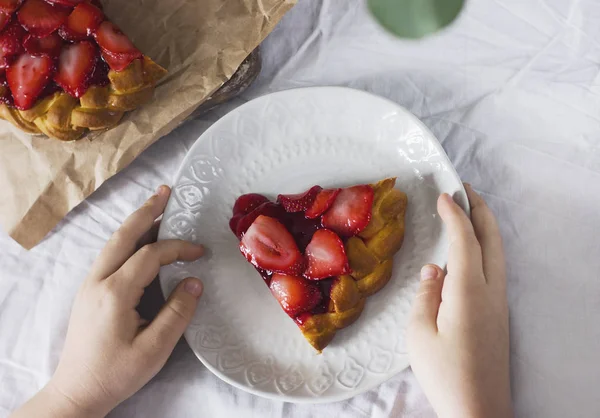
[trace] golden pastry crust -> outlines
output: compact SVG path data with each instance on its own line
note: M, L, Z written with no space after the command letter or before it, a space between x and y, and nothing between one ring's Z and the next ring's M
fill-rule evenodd
M118 72L110 70L108 75L109 84L103 87L91 86L81 98L77 99L64 92L57 92L39 101L30 109L23 111L0 103L0 118L7 120L25 132L32 134L44 134L51 138L66 141L78 140L87 130L97 130L110 128L118 124L125 112L135 109L151 99L156 83L168 72L145 55L143 58L134 60L127 68Z
M304 336L314 348L320 352L329 344L337 331L352 324L362 313L367 297L382 289L390 281L393 265L393 257L402 245L405 232L405 215L408 201L406 194L394 188L396 179L389 178L372 185L374 192L371 219L366 228L357 236L351 238L346 242L345 247L352 273L337 277L332 285L328 312L311 316L299 326Z

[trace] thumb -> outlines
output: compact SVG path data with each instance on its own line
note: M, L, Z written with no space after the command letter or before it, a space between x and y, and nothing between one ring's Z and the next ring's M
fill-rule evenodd
M444 273L442 269L436 265L428 264L423 267L421 271L421 280L419 288L412 307L408 328L409 340L416 338L423 332L430 333L437 333L437 317L440 304L442 300L442 290L444 278Z
M151 346L158 356L163 357L165 361L169 356L193 317L200 297L203 291L203 286L201 281L196 278L187 278L181 281L169 297L167 301L153 321L137 336L141 344Z

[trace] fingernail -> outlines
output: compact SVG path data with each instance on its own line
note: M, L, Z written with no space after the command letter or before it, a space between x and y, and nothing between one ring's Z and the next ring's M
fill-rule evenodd
M192 279L187 281L184 285L183 289L188 293L189 293L195 297L199 297L200 296L202 292L203 286L201 281L197 279Z
M163 196L167 194L169 190L168 186L164 185L162 185L158 187L156 191L156 194L160 196Z
M199 256L200 256L204 255L205 249L203 245L201 244L194 244L196 248L196 250L199 254Z
M425 265L421 270L421 280L425 281L426 280L432 280L437 278L438 274L438 272L436 268L430 265Z
M455 203L453 199L449 194L443 192L442 197L446 202L448 204L453 204Z

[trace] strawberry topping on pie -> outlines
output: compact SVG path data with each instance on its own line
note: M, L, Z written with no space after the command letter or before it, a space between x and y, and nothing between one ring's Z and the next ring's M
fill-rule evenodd
M332 231L325 229L320 229L315 232L305 251L307 262L307 267L304 275L307 279L314 280L321 280L330 277L346 274L350 272L348 261L345 251L343 242L337 234Z
M277 202L281 204L287 212L303 212L307 210L314 202L317 196L322 189L320 186L315 186L310 189L304 193L291 195L284 195L280 194L277 199Z
M264 203L270 201L265 197L256 193L249 193L241 196L237 199L233 208L233 215L245 215L251 212L258 207Z
M61 27L58 32L62 38L72 41L84 40L92 36L92 35L100 25L104 19L104 14L99 8L87 2L78 4Z
M2 30L10 20L10 15L5 14L0 12L0 30Z
M55 33L48 36L41 38L36 37L30 34L25 37L23 44L25 51L32 55L37 56L46 55L52 57L58 57L63 47L63 39Z
M133 60L141 57L142 53L136 48L128 37L116 26L110 22L104 21L98 28L94 34L96 40L102 51L102 55L106 62L116 71L120 71L127 67Z
M22 2L22 0L0 0L0 12L4 14L10 14L14 12L19 6Z
M283 212L282 208L274 203L269 201L267 201L257 207L253 210L246 214L238 213L243 216L238 217L238 221L235 225L235 229L234 233L241 239L248 229L252 224L257 217L261 215L269 216L277 219L281 212Z
M279 195L275 204L262 195L253 193L240 196L233 207L233 215L230 221L230 228L240 240L240 250L259 272L284 310L299 323L311 315L327 311L331 286L336 278L351 272L344 245L346 239L364 229L369 221L373 199L373 188L367 184L343 189L324 189L316 185L304 193L293 195Z
M305 216L310 219L314 219L320 217L333 203L339 193L342 189L326 189L319 192L316 198L311 206L305 211Z
M276 219L263 215L259 215L245 233L240 242L240 250L245 255L249 262L257 267L268 271L293 275L302 273L304 269L304 260L292 236L282 224Z
M56 31L65 21L69 15L69 9L65 7L51 4L43 0L26 0L17 13L19 23L30 33L35 36L40 37L47 36Z
M36 57L24 54L19 57L6 71L6 76L8 84L13 96L15 107L22 110L30 108L40 94L49 82L54 71L54 62L49 56L42 56Z
M23 38L28 34L16 21L12 21L0 34L0 68L7 68L13 58L24 50L23 45Z
M369 223L371 216L371 209L374 196L373 189L367 185L360 185L342 189L338 195L332 205L322 216L322 223L324 227L331 229L343 237L349 237L360 233Z
M319 305L323 297L319 288L316 284L307 281L300 277L278 274L274 274L271 279L269 287L273 295L278 301L286 313L293 317L313 309Z
M98 50L91 42L84 41L72 44L63 49L59 58L57 72L54 79L58 85L62 87L64 91L75 97L80 97L87 89L89 80L96 65Z
M2 103L13 105L20 110L30 109L45 95L61 90L77 98L81 97L90 86L103 86L109 83L108 75L109 69L118 72L128 67L134 60L142 58L142 54L122 31L106 19L98 0L0 0L0 72L6 73L6 82L0 94Z
M83 0L45 0L48 1L50 3L60 5L68 6L73 7L83 2Z

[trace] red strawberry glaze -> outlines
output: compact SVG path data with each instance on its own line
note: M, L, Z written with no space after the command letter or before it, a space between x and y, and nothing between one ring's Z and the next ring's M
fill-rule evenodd
M275 211L267 215L273 217L283 224L293 237L300 251L304 253L307 246L310 242L314 233L318 230L323 228L320 217L316 219L307 219L303 212L286 212L280 203L271 202L270 205L281 207L281 210ZM327 312L329 307L331 287L335 278L331 277L315 282L318 285L323 297L321 303L308 312L302 313L296 317L292 317L299 325L312 315ZM273 273L260 268L256 268L267 286L270 286L271 277ZM237 213L233 215L238 217L244 202L241 200L234 205ZM243 195L241 199L247 199ZM264 198L266 202L269 199Z

